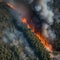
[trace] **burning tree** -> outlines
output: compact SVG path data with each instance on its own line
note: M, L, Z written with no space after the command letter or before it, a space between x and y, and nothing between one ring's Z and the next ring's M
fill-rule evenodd
M31 47L32 47L36 54L39 58L39 59L46 60L50 60L50 57L48 53L39 39L37 38L36 37L33 32L32 33L30 28L29 30L26 26L22 25L23 26L19 25L16 25L16 21L15 24L15 25L18 30L21 30L29 43Z
M15 19L15 20L11 22L13 22L12 25L13 26L14 24L17 29L17 30L21 31L20 30L24 33L24 35L29 43L30 43L30 45L34 50L37 56L39 56L41 60L49 60L50 58L49 57L49 53L48 55L47 51L52 52L53 50L52 46L48 41L50 38L53 39L52 37L54 36L51 36L55 34L51 34L54 32L51 33L48 31L51 26L52 25L54 20L53 19L53 15L54 15L52 11L48 9L51 9L46 5L50 2L52 1L46 0L45 0L31 1L33 0L29 1L26 0L27 1L25 1L25 0L21 2L25 3L29 8L30 6L32 13L31 17L32 15L31 19L32 18L29 22L28 19L24 16L23 15L20 21L19 19L20 24L22 21L22 24L24 24L28 27L23 26L25 25L21 26L21 24L18 25L17 21L19 21ZM15 10L19 13L17 8L16 10L16 6L12 6L16 4L13 4L7 3L8 6L15 11ZM12 15L15 17L16 17L13 13ZM2 14L6 17L3 12ZM10 25L7 26L12 27ZM5 6L4 8L6 8ZM6 10L5 12L7 12ZM11 12L10 10L9 12ZM2 27L1 29L3 29ZM27 2L29 3L26 3ZM4 12L4 9L3 10ZM35 18L37 19L34 19ZM57 32L56 33L57 35Z
M20 30L18 35L18 32L17 32L18 30L15 27L13 20L17 20L13 17L8 10L9 7L6 5L6 3L3 3L4 2L0 3L0 60L22 60L23 59L24 60L25 59L25 60L35 60L36 59L37 60L37 59L34 53L31 53L31 54L29 52L31 52L32 51L31 48L28 46L27 45L24 46L24 44L21 43L20 41L22 40L24 42L28 43L23 39L23 37L21 39L19 39L21 36L20 36ZM27 48L30 48L30 49L27 49ZM11 33L13 34L11 35ZM16 44L18 45L16 46ZM1 42L1 41L3 41ZM26 48L26 47L28 47ZM31 55L33 55L31 56ZM22 35L22 34L21 34ZM11 38L12 37L12 38ZM16 40L16 41L15 40ZM15 42L14 41L15 41ZM18 43L19 42L19 43ZM23 46L24 46L24 47ZM29 51L28 50L29 50ZM31 51L30 50L31 50ZM21 58L20 58L21 57Z

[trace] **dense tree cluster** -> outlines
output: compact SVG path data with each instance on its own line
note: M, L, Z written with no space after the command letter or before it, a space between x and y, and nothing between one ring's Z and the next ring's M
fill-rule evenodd
M14 46L12 46L12 47L8 45L3 42L0 42L0 60L19 60L18 49Z
M19 27L17 29L21 30L26 38L30 45L35 51L35 52L37 55L38 57L39 55L39 59L44 60L50 60L50 58L48 57L50 57L48 53L44 47L43 46L39 39L37 38L36 37L32 31L31 33L31 30L25 27L20 25L20 26L15 25L17 26L15 27Z
M55 50L60 51L60 0L52 0L54 1L53 6L54 8L53 9L55 14L54 17L55 15L54 23L52 27L53 30L55 31L56 37L54 40L54 44L53 45Z
M18 38L19 34L17 33L17 35L15 35L16 32L19 30L16 30L15 26L14 27L13 20L16 20L12 16L8 10L8 6L5 3L0 3L0 41L1 43L0 43L0 60L37 60L36 56L34 54L32 54L33 55L32 57L30 56L31 54L28 54L28 51L25 51L25 47L23 46L23 44L21 44L21 42L19 42L19 39L20 37ZM13 36L13 38L12 38L9 36L11 33L14 34L12 35ZM15 36L15 39L14 39L14 36ZM21 40L23 39L21 38ZM3 41L2 43L1 41ZM15 40L17 40L15 41ZM19 33L20 33L20 32ZM21 33L22 34L22 33ZM13 35L14 35L14 36ZM18 35L18 36L17 35ZM7 42L6 41L7 41ZM14 41L14 42L13 42ZM6 42L6 43L5 42ZM18 42L19 42L19 43ZM17 45L16 45L17 44ZM28 47L27 48L28 48Z
M38 38L36 38L36 36L34 35L34 33L31 32L32 31L23 25L21 26L21 25L18 26L16 23L18 23L16 21L15 26L19 31L22 31L27 40L32 48L35 51L35 53L39 57L39 60L50 60L48 52L46 50L43 46ZM9 44L6 44L4 42L0 42L0 60L20 60L20 51L21 51L21 47L18 48L16 46L11 46ZM10 22L12 20L10 19L10 15L7 10L4 9L6 8L5 4L2 4L0 5L0 13L1 13L1 16L0 17L1 19L0 19L0 26L2 27L0 28L0 35L1 35L0 38L1 38L1 36L4 36L2 35L3 33L2 32L4 30L4 28L10 30L10 29L13 26L13 23ZM33 59L29 57L27 59L24 60L34 60ZM4 7L2 8L1 5ZM3 18L3 16L5 17ZM14 23L15 21L13 21ZM8 26L9 28L7 28ZM1 10L2 9L2 10ZM4 12L4 13L3 13ZM8 22L7 21L8 21ZM2 24L1 23L2 23ZM2 33L2 34L1 33ZM0 39L1 40L1 39ZM34 59L35 60L35 59Z

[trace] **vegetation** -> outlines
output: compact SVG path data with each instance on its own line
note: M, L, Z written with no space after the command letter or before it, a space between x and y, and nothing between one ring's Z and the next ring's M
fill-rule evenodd
M19 31L15 28L15 26L14 26L13 22L11 21L16 20L12 16L8 10L8 8L7 5L5 3L0 3L0 60L37 60L36 56L33 53L32 55L33 55L32 57L30 56L31 54L28 54L28 51L25 51L25 48L24 48L25 46L23 46L23 44L21 44L20 43L18 45L13 45L16 44L17 42L19 42L19 39L20 37L18 38L18 36L15 35L16 37L15 39L11 38L10 36L8 36L9 35L9 33L15 34L16 31L15 30ZM6 40L7 39L7 43L6 44L4 40ZM11 42L16 39L16 41L15 42ZM7 32L7 34L4 33ZM1 41L4 41L4 42L1 42ZM17 33L17 35L19 34ZM6 39L4 37L6 37ZM8 32L10 32L8 33ZM10 39L11 38L11 39ZM28 47L27 48L28 48Z
M54 48L56 51L60 51L60 22L56 22L59 20L60 20L60 0L52 0L54 1L53 5L54 9L53 9L55 14L55 18L54 23L52 27L52 29L54 29L56 36L55 40L54 38L54 43L53 44ZM57 19L57 17L58 17L58 18Z
M60 23L58 23L55 21L52 28L54 29L56 36L56 38L55 38L53 46L54 46L55 50L60 51Z
M18 49L14 46L12 46L12 47L8 45L3 42L0 42L0 60L19 60Z
M16 26L18 30L22 31L27 40L30 44L30 45L34 50L37 55L38 57L39 55L39 59L42 60L50 60L50 58L48 57L50 57L48 53L44 47L43 46L39 39L36 38L36 36L34 36L34 32L33 34L30 29L29 29L24 26L18 25L20 26L16 25L14 26ZM15 24L16 24L16 23L15 22Z
M49 58L50 56L49 56L48 52L46 50L43 46L39 40L39 39L34 36L34 33L31 32L31 30L26 27L24 25L21 26L20 24L19 26L17 25L18 24L16 20L16 23L14 23L15 22L15 20L13 21L13 23L10 22L12 20L10 19L10 15L7 10L5 10L6 6L3 4L0 5L0 12L1 14L0 14L0 26L2 27L0 28L0 35L4 36L2 34L4 33L1 34L2 31L4 30L4 27L5 29L8 29L7 27L11 28L11 26L13 26L13 23L15 24L15 26L19 31L22 31L27 40L32 48L35 52L36 55L39 56L39 60L50 60L50 58ZM9 44L6 44L4 42L0 42L0 60L20 60L20 57L19 57L20 55L19 54L20 54L19 51L18 52L19 48L21 49L21 47L18 48L16 46L10 46ZM30 57L27 59L26 60L34 60L31 58ZM3 8L1 6L3 6ZM4 18L3 17L4 16ZM4 13L3 13L4 12ZM17 23L17 24L16 24ZM0 36L1 37L1 36ZM35 59L34 59L35 60Z

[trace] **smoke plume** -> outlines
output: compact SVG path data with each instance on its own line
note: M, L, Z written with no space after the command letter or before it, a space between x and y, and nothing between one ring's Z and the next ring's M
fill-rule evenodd
M40 19L42 19L46 22L43 22L42 27L42 35L46 37L47 38L52 37L50 38L55 38L50 36L53 35L55 36L55 35L52 30L50 29L52 32L52 33L48 31L49 29L53 23L54 22L53 18L54 14L49 5L48 4L48 3L52 3L53 0L52 1L50 0L40 0L36 3L35 8L35 10L38 14L40 17Z

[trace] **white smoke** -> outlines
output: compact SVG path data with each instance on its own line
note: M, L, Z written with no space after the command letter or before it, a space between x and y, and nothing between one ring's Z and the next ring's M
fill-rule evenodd
M47 38L49 37L54 38L52 35L54 35L55 37L55 35L51 29L49 31L47 30L51 27L49 26L52 25L54 21L53 19L54 13L53 12L48 5L48 3L54 1L52 0L39 0L38 6L37 4L35 7L36 11L39 12L39 13L45 21L46 23L45 22L42 26L42 35Z
M45 18L46 22L50 24L50 25L53 24L53 17L54 15L52 11L47 8L50 7L46 4L51 0L40 0L40 3L39 4L41 7L42 12L40 14Z
M53 39L57 36L56 35L55 32L50 29L49 28L48 33L52 40Z
M44 23L42 27L42 34L45 38L49 38L47 30L49 26L48 24Z
M27 55L27 57L29 57L34 60L35 58L37 60L39 58L37 57L36 56L34 52L29 45L29 44L24 36L22 32L21 32L16 29L13 30L15 31L10 31L6 29L6 30L3 31L3 35L4 33L3 37L3 41L8 44L10 44L10 46L16 46L19 50L20 55L20 59L25 60ZM13 28L12 27L12 29L13 29Z
M50 28L50 25L52 25L54 21L53 19L54 14L53 11L50 9L50 6L48 5L48 3L52 3L53 0L38 0L38 3L36 2L37 3L34 8L35 8L35 11L37 11L39 13L40 17L42 16L42 18L45 20L46 23L43 24L43 26L42 26L42 35L45 36L47 39L49 36L52 38L50 35L53 34L48 31L47 29ZM25 1L26 3L31 5L32 3L34 3L35 1L34 0L22 0ZM13 4L14 6L16 6L16 2L14 2L14 0L7 0L9 3ZM14 14L15 17L17 18L20 18L18 16L20 16L18 14ZM19 10L20 12L24 13L24 11L20 11L21 9L20 10L18 9L17 10ZM29 16L25 14L26 16ZM12 12L13 14L14 12ZM16 16L17 15L17 17ZM24 8L24 7L23 7ZM26 12L26 11L25 11ZM19 12L18 12L19 13ZM21 13L20 13L21 14ZM24 14L23 14L24 15ZM47 26L48 26L48 27ZM47 28L46 27L47 27ZM50 30L51 30L51 29Z

